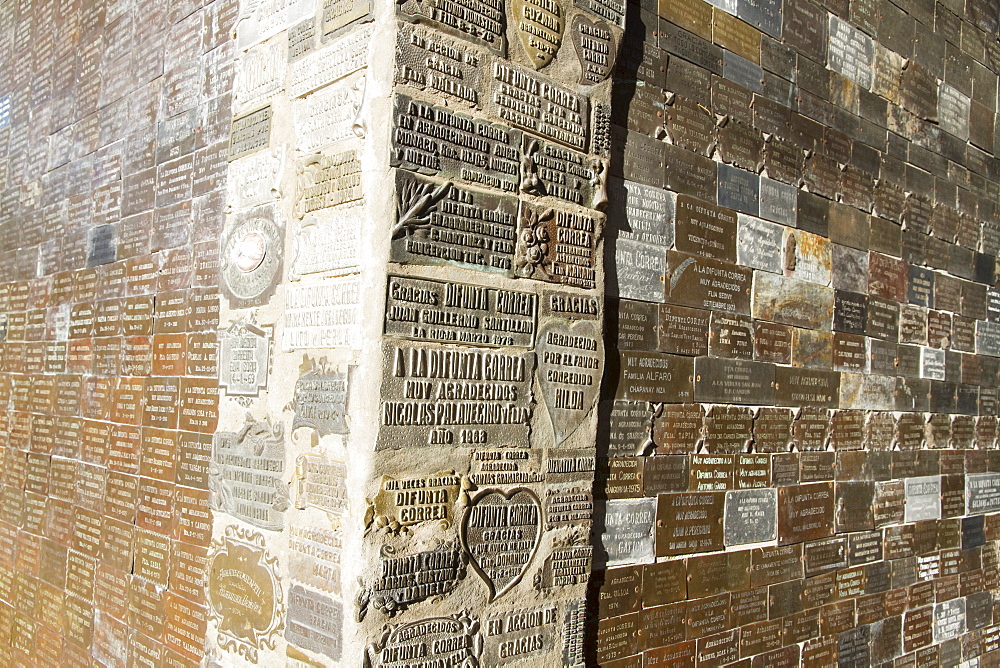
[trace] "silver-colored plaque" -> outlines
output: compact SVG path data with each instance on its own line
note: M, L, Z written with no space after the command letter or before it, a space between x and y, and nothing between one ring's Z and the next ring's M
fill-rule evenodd
M236 215L234 223L227 234L222 249L221 272L224 286L233 306L240 307L259 305L267 302L279 278L282 262L282 231L276 223L276 213L273 205L267 205Z
M737 242L737 260L738 264L778 274L782 273L782 243L783 229L782 225L766 221L762 219L744 214L739 214L738 219Z
M905 522L911 522L941 519L941 476L922 476L906 478L904 483L905 489L905 501L904 512Z
M219 383L229 396L257 396L260 390L266 388L268 375L270 342L270 333L250 323L235 322L220 335L219 348Z
M760 178L757 174L722 163L718 163L718 186L717 199L719 205L740 212L756 216L759 212L760 206Z
M665 297L664 288L664 275L666 268L666 251L664 247L641 242L619 239L615 244L615 274L606 276L605 281L607 295L652 302L663 302Z
M792 227L796 227L797 215L797 201L798 189L792 185L788 185L766 177L760 177L760 205L759 216L764 219Z
M971 514L989 513L1000 510L1000 474L994 473L982 473L970 474L965 477L966 487L966 513Z
M608 185L609 201L607 210L608 224L608 233L616 238L642 242L668 248L673 245L676 195L666 190L614 177L610 177Z
M874 79L874 40L870 37L834 15L829 14L829 38L827 52L828 68L843 75L866 90L871 89Z
M747 489L726 491L724 518L724 541L727 546L773 541L777 533L777 489Z
M655 520L657 500L652 497L642 499L617 499L608 501L606 505L605 529L601 536L602 543L607 553L607 566L619 566L631 564L652 563L655 559L653 524Z

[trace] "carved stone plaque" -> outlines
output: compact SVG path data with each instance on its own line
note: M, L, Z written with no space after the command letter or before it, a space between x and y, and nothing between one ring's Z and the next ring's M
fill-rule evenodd
M259 650L275 648L276 636L285 623L285 606L277 570L277 558L267 550L264 537L259 533L230 525L222 539L213 543L209 561L207 581L208 597L212 614L219 626L218 642L221 648L233 650L252 662L256 662Z
M579 150L587 150L590 112L588 98L559 85L543 79L531 72L498 60L493 62L491 70L492 86L489 108L493 114L508 123ZM555 6L554 2L545 6Z
M572 38L581 66L581 74L579 83L583 85L593 85L606 80L614 69L616 57L618 50L614 34L610 26L602 21L594 21L581 14L574 18L572 26Z
M428 445L508 445L526 447L533 403L531 389L533 357L518 351L494 350L387 342L384 347L384 373L377 449L409 447Z
M531 294L450 282L449 283L390 275L386 303L385 334L396 338L497 347L509 346L531 347L534 341L537 297Z
M462 537L472 565L485 581L490 591L490 600L496 599L515 586L522 577L537 549L541 534L541 506L535 494L524 488L505 493L498 490L486 491L471 502L463 519Z
M551 208L543 209L522 203L518 221L517 247L512 274L520 278L532 278L592 290L596 284L596 249L602 220L592 214L577 213Z
M394 533L419 524L430 521L439 522L442 528L449 527L454 516L454 506L459 496L459 490L463 487L462 480L454 471L442 471L430 476L422 477L395 478L388 476L383 476L376 496L368 501L371 507L370 514L375 529L384 529Z
M281 530L284 526L284 514L290 505L288 487L282 480L285 466L284 426L280 422L273 425L266 421L255 421L248 416L243 428L238 432L219 432L214 435L212 458L213 468L209 483L212 491L211 505L214 510L228 513L258 527L273 530Z
M538 360L537 372L539 385L555 434L555 444L559 444L571 435L580 425L589 413L597 398L603 367L604 352L603 341L596 322L588 320L580 320L572 323L552 319L540 328L537 348Z
M391 252L393 261L405 263L436 264L454 264L486 271L505 272L510 269L514 252L517 203L513 198L470 190L448 182L440 183L420 178L402 171L396 171L397 205L396 222L393 228Z
M457 179L467 183L490 187L510 193L516 192L518 185L520 132L511 130L505 126L454 112L446 108L429 104L398 94L394 101L394 117L390 165L425 174ZM436 191L429 190L414 197L400 211L407 211L425 195Z
M285 351L316 348L355 348L359 346L360 310L360 281L355 275L313 282L292 284L285 288L285 318L282 344Z
M431 617L389 628L378 641L366 649L365 664L380 668L408 668L413 665L413 657L419 656L421 661L438 662L442 665L477 665L483 646L480 623L464 612L446 617Z
M336 661L341 658L342 644L343 606L341 601L309 590L299 585L293 585L289 592L288 617L285 632L286 639L297 646L325 655Z

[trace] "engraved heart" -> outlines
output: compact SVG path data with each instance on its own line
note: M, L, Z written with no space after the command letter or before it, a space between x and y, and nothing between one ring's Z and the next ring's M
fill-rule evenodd
M473 567L486 582L490 590L490 601L495 600L519 582L537 550L541 534L541 510L539 500L529 489L519 488L506 493L499 490L488 490L472 501L463 519L462 532L463 542Z
M565 12L557 0L512 0L513 23L522 45L534 68L540 70L552 61L561 44L565 23Z
M615 46L613 33L609 24L602 21L593 21L582 14L578 14L573 21L571 32L572 38L581 66L581 77L579 83L583 85L593 85L608 79L614 67L617 50Z
M555 445L559 445L577 429L592 409L599 391L604 353L602 337L596 321L580 320L572 324L566 320L553 319L546 323L540 328L536 349L538 358L537 375L541 391L555 434Z

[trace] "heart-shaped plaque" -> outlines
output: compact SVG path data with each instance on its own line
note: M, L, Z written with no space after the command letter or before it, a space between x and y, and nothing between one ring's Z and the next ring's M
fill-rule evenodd
M557 0L512 0L512 20L522 45L534 68L540 70L552 61L561 44L565 25L565 11Z
M470 505L464 516L462 531L463 541L473 567L489 586L491 602L509 590L520 580L537 550L541 534L541 508L537 496L528 489L518 488L507 493L497 490L489 490L477 497Z
M596 321L580 320L574 323L564 320L550 320L540 328L536 347L538 362L536 371L542 396L547 408L555 435L555 446L561 443L577 429L592 409L598 395L603 369L604 350L602 337Z
M615 45L613 33L610 25L602 21L594 21L582 14L578 14L573 21L571 33L573 42L581 65L580 85L594 85L607 79L613 71L617 52Z

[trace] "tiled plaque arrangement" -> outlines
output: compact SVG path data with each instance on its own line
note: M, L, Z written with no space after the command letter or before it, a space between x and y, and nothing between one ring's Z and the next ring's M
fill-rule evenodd
M1000 664L1000 550L1000 322L997 121L1000 15L988 0L530 0L73 1L0 3L0 664L90 666L675 666L991 666Z
M235 2L124 2L40 0L0 4L0 444L2 451L0 525L0 664L6 666L199 665L211 614L205 595L211 531L209 463L218 410L217 348L219 239L223 228L234 48L230 38L239 10Z
M995 3L876 0L665 0L629 6L624 49L619 57L612 102L612 153L605 249L607 371L600 403L596 497L604 502L603 571L594 575L597 628L593 660L605 666L986 666L1000 663L1000 617L993 614L1000 575L1000 451L996 450L1000 298L996 286L996 257L1000 248L996 146L998 27Z

